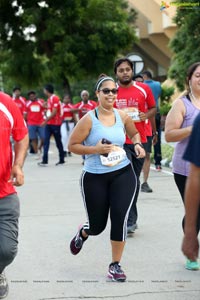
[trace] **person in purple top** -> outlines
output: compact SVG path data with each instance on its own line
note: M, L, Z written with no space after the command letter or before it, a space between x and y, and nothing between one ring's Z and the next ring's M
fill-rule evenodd
M193 126L194 121L196 117L200 111L200 62L196 62L189 67L187 74L186 81L187 89L186 93L174 101L171 109L168 114L166 119L165 130L165 137L167 142L177 142L175 148L172 161L173 167L174 179L182 198L184 203L184 194L185 190L186 180L189 174L189 165L191 164L183 159L183 155L188 144L189 138L191 134ZM197 261L192 261L188 259L186 263L186 268L191 270L195 270L199 269L199 265ZM198 220L197 226L197 230L199 233L200 225L200 220ZM184 218L183 220L183 230L184 228Z

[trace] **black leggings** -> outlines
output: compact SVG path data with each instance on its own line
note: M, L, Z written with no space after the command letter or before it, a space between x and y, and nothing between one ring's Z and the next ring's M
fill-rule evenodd
M187 178L186 176L174 173L174 179L180 193L183 203L184 203L184 197L186 182ZM198 235L200 228L200 205L199 207L197 223L196 227L197 233ZM185 216L182 221L182 226L184 232L184 222Z
M110 238L114 241L123 241L126 239L127 231L127 222L129 211L133 201L136 190L136 177L131 165L129 165L119 170L102 174L93 174L84 171L81 176L80 182L82 195L86 210L88 220L83 227L85 232L89 235L99 235L105 228L107 223L109 211L110 211L111 229Z
M139 193L140 187L140 176L143 166L144 162L144 158L137 158L134 148L134 145L132 144L125 144L124 146L127 156L129 159L133 167L134 171L136 175L136 185L137 183L136 191L132 205L129 213L127 226L131 226L135 224L136 224L138 217L137 205L137 201ZM146 151L146 143L143 144L143 145Z

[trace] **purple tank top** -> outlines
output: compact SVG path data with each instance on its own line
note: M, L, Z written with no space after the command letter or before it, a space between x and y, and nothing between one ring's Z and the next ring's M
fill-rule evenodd
M188 176L189 174L189 167L190 163L189 162L182 159L184 153L189 140L189 137L186 138L176 143L172 161L173 165L173 173L179 174L181 175ZM185 106L186 112L183 123L182 122L181 128L184 128L193 125L193 123L196 117L199 113L200 109L196 108L189 99L185 96L181 98Z

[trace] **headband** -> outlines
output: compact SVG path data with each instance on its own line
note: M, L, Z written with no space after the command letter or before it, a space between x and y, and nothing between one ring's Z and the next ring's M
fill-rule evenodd
M115 82L113 78L111 77L104 77L101 79L100 80L97 85L96 89L98 92L99 88L104 81L110 80L114 82Z

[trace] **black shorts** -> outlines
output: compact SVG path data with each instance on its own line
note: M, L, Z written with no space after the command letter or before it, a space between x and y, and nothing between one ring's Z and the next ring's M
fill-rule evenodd
M146 139L147 137L147 142L144 144L143 145L146 152L147 153L151 153L152 151L152 136L147 136Z

